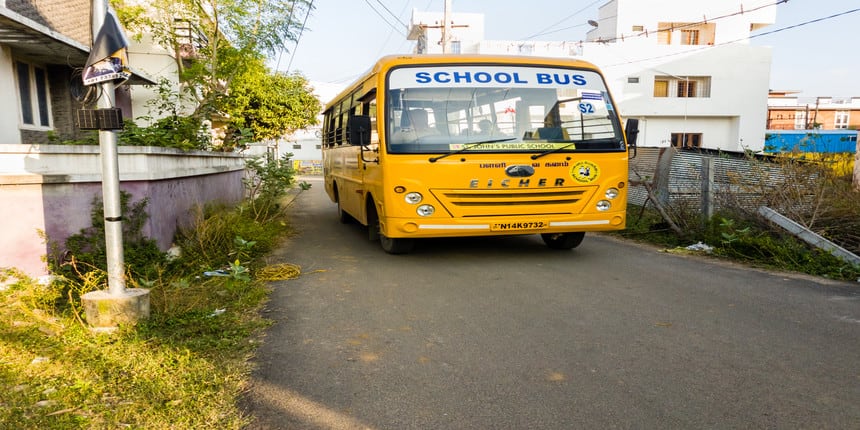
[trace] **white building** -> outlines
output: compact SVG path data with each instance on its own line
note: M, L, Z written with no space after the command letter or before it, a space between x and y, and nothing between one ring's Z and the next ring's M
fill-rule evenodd
M472 14L452 14L448 32L450 52L554 56L574 56L594 63L602 69L623 116L640 118L639 145L657 147L674 145L740 152L745 150L760 151L764 145L771 58L770 48L751 46L748 41L751 31L775 23L776 6L772 0L754 0L737 3L706 0L611 0L600 7L598 19L591 22L597 25L588 35L586 42L483 41L483 17ZM409 39L417 41L416 53L441 53L440 34L443 13L413 13Z

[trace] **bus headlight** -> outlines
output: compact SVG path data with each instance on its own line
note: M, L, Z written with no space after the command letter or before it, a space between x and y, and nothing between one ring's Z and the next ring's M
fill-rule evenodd
M435 208L431 205L424 204L426 205L422 205L417 208L417 214L420 216L424 217L432 215L435 211Z
M598 201L596 205L596 209L599 211L608 211L611 207L611 203L607 200L600 200L602 201Z
M420 193L416 192L409 192L411 193L407 193L404 197L406 202L410 204L416 204L420 203L423 199L423 197Z
M605 195L607 199L612 200L618 197L620 191L616 188L610 188L606 190Z

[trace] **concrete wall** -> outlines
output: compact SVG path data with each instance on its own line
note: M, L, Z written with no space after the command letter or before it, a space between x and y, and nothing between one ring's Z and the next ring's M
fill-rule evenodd
M129 49L129 62L138 70L157 80L165 79L170 82L174 91L179 91L180 85L178 76L179 72L178 65L173 55L172 51L160 46L148 35L141 35L139 40L131 39ZM156 86L149 86L135 85L130 87L131 111L128 119L133 119L138 126L148 126L171 112L159 112L151 107L151 103L159 104L159 98ZM193 112L194 108L191 104L184 106L174 106L179 115L187 115Z
M6 107L6 114L0 114L0 143L20 143L21 139L19 128L20 104L16 82L12 71L14 70L10 47L0 45L0 94L8 95L5 101Z
M0 267L15 267L32 276L39 276L47 273L43 258L50 250L39 232L44 232L50 242L61 245L56 251L61 252L66 238L91 225L91 214L94 199L102 196L99 147L93 146L38 145L0 145L0 207L6 208L6 221L0 225ZM162 250L169 249L178 227L191 223L191 209L212 202L235 204L243 198L244 158L239 154L196 152L186 153L171 149L147 147L119 147L120 188L132 195L132 202L148 197L147 211L150 217L143 229L144 235L156 240Z

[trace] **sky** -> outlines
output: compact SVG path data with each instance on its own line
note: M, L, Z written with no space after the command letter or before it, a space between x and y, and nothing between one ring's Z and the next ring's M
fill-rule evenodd
M297 44L289 45L281 53L270 59L270 66L280 71L299 72L314 83L330 83L339 86L350 83L383 55L412 52L415 42L406 40L406 25L410 20L413 9L423 12L442 12L445 0L313 0L314 10L304 21L305 27ZM860 53L856 50L860 25L860 0L789 0L777 5L776 23L755 32L750 44L772 47L771 90L799 91L801 97L860 97ZM485 15L485 40L582 41L590 27L586 21L598 18L597 9L608 0L452 0L452 12L481 13ZM741 4L744 0L714 0Z

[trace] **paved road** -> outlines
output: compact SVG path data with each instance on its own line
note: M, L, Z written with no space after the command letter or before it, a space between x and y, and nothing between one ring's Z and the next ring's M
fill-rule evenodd
M810 278L767 273L697 258L679 256L601 236L589 236L575 251L550 251L537 236L423 241L412 255L388 256L356 225L341 225L318 180L299 196L291 209L297 234L271 257L272 263L289 262L302 265L301 278L276 283L266 314L275 321L261 347L245 406L256 419L253 429L405 429L787 428L860 429L860 285L825 282Z

